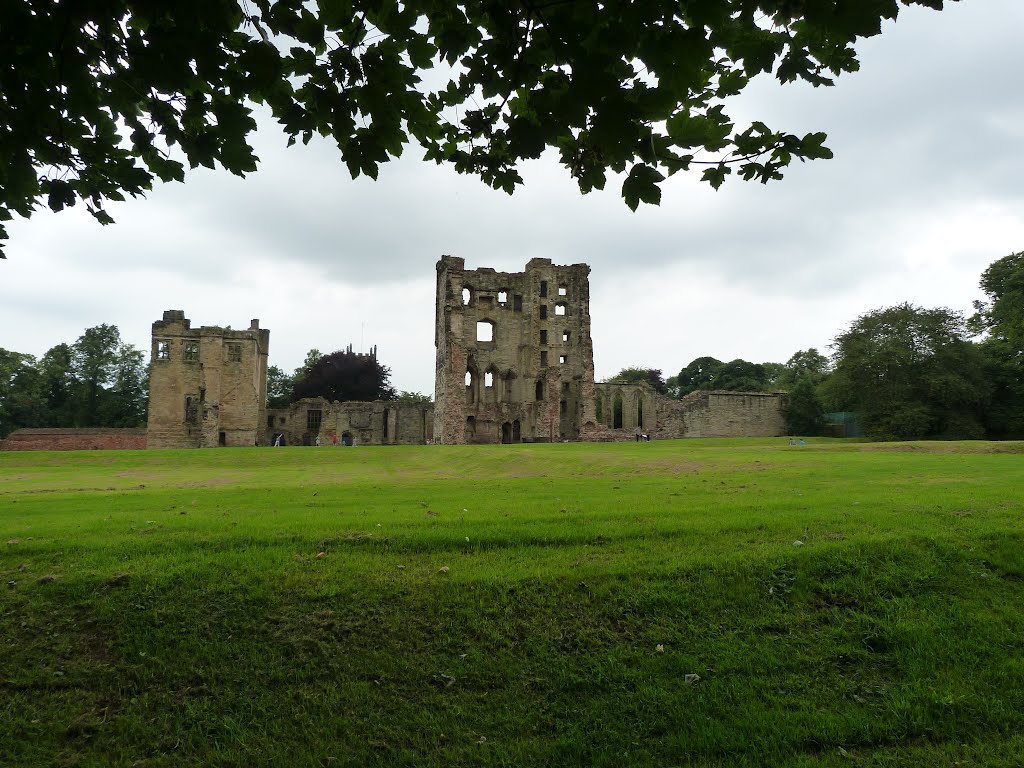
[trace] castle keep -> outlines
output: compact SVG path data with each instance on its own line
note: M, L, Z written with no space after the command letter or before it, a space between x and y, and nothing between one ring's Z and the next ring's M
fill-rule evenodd
M395 402L330 402L322 398L302 399L282 409L266 409L266 381L269 332L254 319L247 330L238 331L217 327L192 328L181 310L169 310L153 326L148 448L271 445L278 435L286 445L330 444L335 434L344 445L500 443L633 440L638 431L656 438L774 436L785 433L785 396L781 393L697 391L677 401L660 394L647 384L595 383L589 307L589 265L555 265L548 259L531 259L523 272L509 273L486 268L466 269L464 259L444 255L437 263L435 331L435 403Z
M266 407L269 330L259 328L259 320L253 320L247 330L235 331L219 327L192 328L182 310L165 311L162 319L153 323L147 444L149 448L176 447L249 446L262 444L264 416Z
M466 271L463 259L444 256L437 264L435 340L436 354L434 434L440 443L499 443L568 440L580 440L586 413L593 396L593 352L590 330L588 265L555 266L547 259L532 259L522 273L505 273L486 268Z

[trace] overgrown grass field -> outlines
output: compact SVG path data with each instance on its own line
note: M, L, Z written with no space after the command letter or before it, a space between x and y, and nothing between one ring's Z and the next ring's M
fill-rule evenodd
M794 448L781 439L466 447L444 446L0 454L0 766L39 766L1020 766L1024 760L1024 443L865 444L822 441Z

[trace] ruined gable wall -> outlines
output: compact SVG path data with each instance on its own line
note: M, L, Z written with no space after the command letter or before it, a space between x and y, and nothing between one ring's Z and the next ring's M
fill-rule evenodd
M153 323L148 432L148 445L153 448L172 447L250 446L259 444L264 431L267 362L270 332L259 328L258 320L253 320L248 329L237 331L216 327L193 328L181 310L168 310L162 319Z
M439 443L485 443L579 439L582 425L592 419L593 358L589 310L589 267L583 264L554 266L549 259L532 259L521 273L498 272L489 268L466 270L463 259L445 256L437 263L437 282L435 338L436 350L434 432ZM490 341L479 333L481 322L493 330Z
M146 429L142 428L27 428L14 431L4 440L0 440L0 450L74 450L145 449L147 445Z

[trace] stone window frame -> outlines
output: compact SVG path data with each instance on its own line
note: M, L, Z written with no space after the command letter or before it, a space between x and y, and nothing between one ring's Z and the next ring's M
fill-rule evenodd
M548 354L547 350L541 350L540 355L540 367L544 368L548 366Z
M567 297L567 292L568 286L563 283L558 285L557 292L558 297Z
M183 342L183 348L182 359L186 362L197 362L199 359L199 354L200 346L198 341L192 340L187 340Z
M153 359L159 361L169 361L171 358L171 339L156 339L154 345Z
M563 330L562 339L563 344L571 344L571 331L566 329L567 330Z
M558 317L568 317L569 314L568 309L568 304L565 302L557 302L555 305L554 314Z
M566 353L565 355L560 355L559 358L559 365L567 365L569 361L569 357Z
M242 359L242 344L239 342L227 342L225 345L225 361L231 363L241 363Z
M548 329L540 329L539 334L539 343L542 345L548 345Z
M307 418L306 425L307 431L312 431L319 432L322 423L323 409L307 409Z

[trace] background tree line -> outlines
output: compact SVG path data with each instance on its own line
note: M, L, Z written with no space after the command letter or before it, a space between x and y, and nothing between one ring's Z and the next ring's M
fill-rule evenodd
M122 341L117 327L105 324L86 329L73 344L62 343L50 348L41 358L0 348L0 439L18 428L35 427L136 427L145 425L148 405L148 366L142 351Z
M922 308L909 303L874 310L857 318L833 340L829 357L812 348L794 353L786 363L754 363L740 359L724 362L713 357L698 357L665 381L659 369L626 368L612 380L649 383L660 392L679 399L697 390L787 392L789 396L788 428L792 434L822 434L828 413L853 412L866 436L879 440L939 439L1024 439L1024 251L997 260L982 274L981 287L986 299L975 303L972 317L948 308Z

